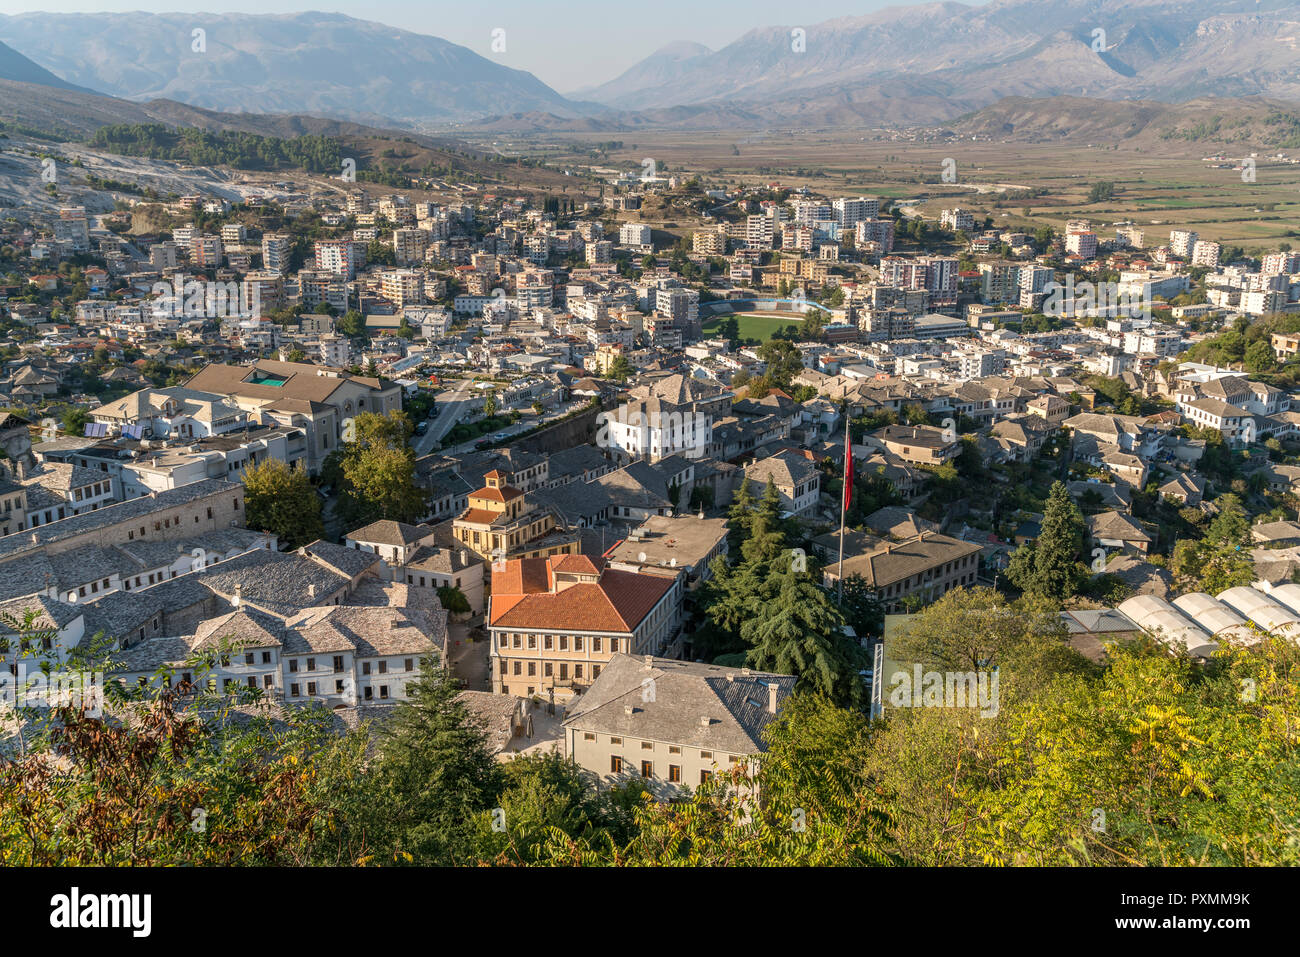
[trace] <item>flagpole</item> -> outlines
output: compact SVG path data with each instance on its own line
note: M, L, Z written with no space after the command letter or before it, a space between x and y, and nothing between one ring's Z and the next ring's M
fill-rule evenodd
M847 420L845 424L846 434L844 481L841 499L841 522L839 540L839 559L837 567L837 601L842 604L843 582L843 563L846 514L852 490L853 476L853 469L851 439L851 432Z

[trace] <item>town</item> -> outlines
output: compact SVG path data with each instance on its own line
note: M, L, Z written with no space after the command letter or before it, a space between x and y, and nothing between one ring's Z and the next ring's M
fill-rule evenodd
M1173 173L1129 174L1134 155L1055 179L1000 182L997 129L961 137L928 120L871 137L881 164L862 173L815 167L820 140L779 168L745 158L767 145L738 137L724 169L711 134L533 135L466 129L461 140L300 122L293 135L129 121L56 136L0 115L0 832L17 835L0 860L19 864L388 865L1268 865L1297 863L1296 636L1300 634L1300 256L1287 214L1251 195L1236 206L1145 194ZM1180 157L1213 191L1294 177L1296 143Z

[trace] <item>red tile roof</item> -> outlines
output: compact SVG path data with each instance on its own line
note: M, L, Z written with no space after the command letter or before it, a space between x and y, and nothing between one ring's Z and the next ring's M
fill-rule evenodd
M493 575L490 625L494 627L623 633L631 633L673 586L674 579L609 569L600 570L591 559L581 555L559 555L544 559L522 559L508 562L506 569ZM598 574L598 582L578 582L555 592L555 574Z

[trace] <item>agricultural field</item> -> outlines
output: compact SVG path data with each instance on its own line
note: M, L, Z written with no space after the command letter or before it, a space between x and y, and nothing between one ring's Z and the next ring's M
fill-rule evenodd
M602 167L632 170L652 156L661 175L704 174L711 183L728 186L774 183L793 189L804 187L833 195L876 195L882 198L917 200L916 209L927 218L936 218L943 208L959 205L1004 227L1031 230L1047 225L1061 231L1068 219L1087 218L1103 230L1112 223L1132 222L1158 235L1176 227L1196 230L1203 238L1248 248L1269 248L1300 237L1300 165L1256 157L1255 182L1245 182L1232 154L1214 162L1206 159L1216 147L1171 139L1116 145L1093 144L1003 143L980 141L916 142L872 139L859 133L775 132L753 134L628 132L622 148L602 157ZM671 222L668 232L682 236L706 220L653 206L619 217L659 224ZM552 133L547 139L548 162L581 162L589 135ZM1111 198L1090 203L1089 191L1100 182L1115 184ZM956 182L943 183L944 160L952 159ZM557 145L567 138L574 148L570 155Z

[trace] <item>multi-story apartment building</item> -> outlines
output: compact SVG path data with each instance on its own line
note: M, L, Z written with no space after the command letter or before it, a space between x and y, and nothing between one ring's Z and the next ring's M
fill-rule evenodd
M841 198L834 200L832 204L835 222L843 228L848 229L854 228L856 224L865 220L875 219L879 214L879 199L872 197L859 197L855 198Z
M1170 252L1174 255L1185 259L1190 257L1199 237L1196 231L1174 229L1170 233Z
M611 569L583 555L560 555L545 559L524 559L506 562L504 568L494 572L487 622L491 639L490 667L494 692L524 696L553 693L564 696L589 688L614 654L652 655L671 645L680 625L682 594L680 578Z
M382 296L399 309L409 305L419 305L425 303L424 275L421 271L412 269L395 269L382 272L380 278L380 288Z
M1266 254L1262 259L1261 274L1266 277L1281 275L1288 275L1300 272L1300 252L1277 252Z
M727 235L724 226L711 230L692 233L692 250L695 254L714 256L725 256L727 252Z
M886 255L892 251L894 243L894 220L886 218L865 220L857 223L854 228L855 244L861 249L865 248L870 244L875 246L877 254Z
M398 266L406 266L422 264L430 239L429 233L425 230L417 228L401 228L393 230L392 237L395 261Z
M631 247L639 251L651 251L653 248L652 231L650 226L637 223L625 223L620 227L619 240L620 245Z
M771 249L773 245L775 234L774 222L772 218L765 215L756 214L748 217L746 221L745 242L746 246L753 249Z
M302 270L297 275L300 302L305 306L314 307L326 304L341 313L347 311L348 299L348 281L341 276L330 272L319 270Z
M613 243L603 239L599 239L587 243L584 250L584 260L589 265L605 265L613 263Z
M363 260L363 251L360 245L351 240L341 239L339 240L317 240L314 245L314 252L317 269L334 275L349 281L355 277L356 270Z
M1090 260L1096 256L1098 243L1096 234L1092 230L1068 232L1065 237L1065 252Z
M941 210L940 224L942 228L969 233L973 231L975 226L973 214L966 210L959 208Z
M1202 240L1198 240L1195 244L1192 251L1191 262L1192 266L1218 267L1221 249L1220 243Z
M981 297L985 303L1003 303L1018 302L1020 297L1019 275L1021 267L1017 263L1004 261L982 262L978 266L981 274Z
M75 207L60 207L58 218L52 221L52 230L55 241L69 244L73 252L81 253L90 252L89 227L85 208L81 206Z
M220 237L216 235L202 234L193 237L191 245L191 257L196 267L204 269L216 269L222 265L224 257L224 247Z
M1116 229L1116 242L1120 245L1128 248L1141 249L1145 244L1145 236L1143 230L1135 226L1121 226Z
M291 235L280 233L265 233L262 238L261 246L262 250L263 269L283 274L289 271L293 249L293 239Z

